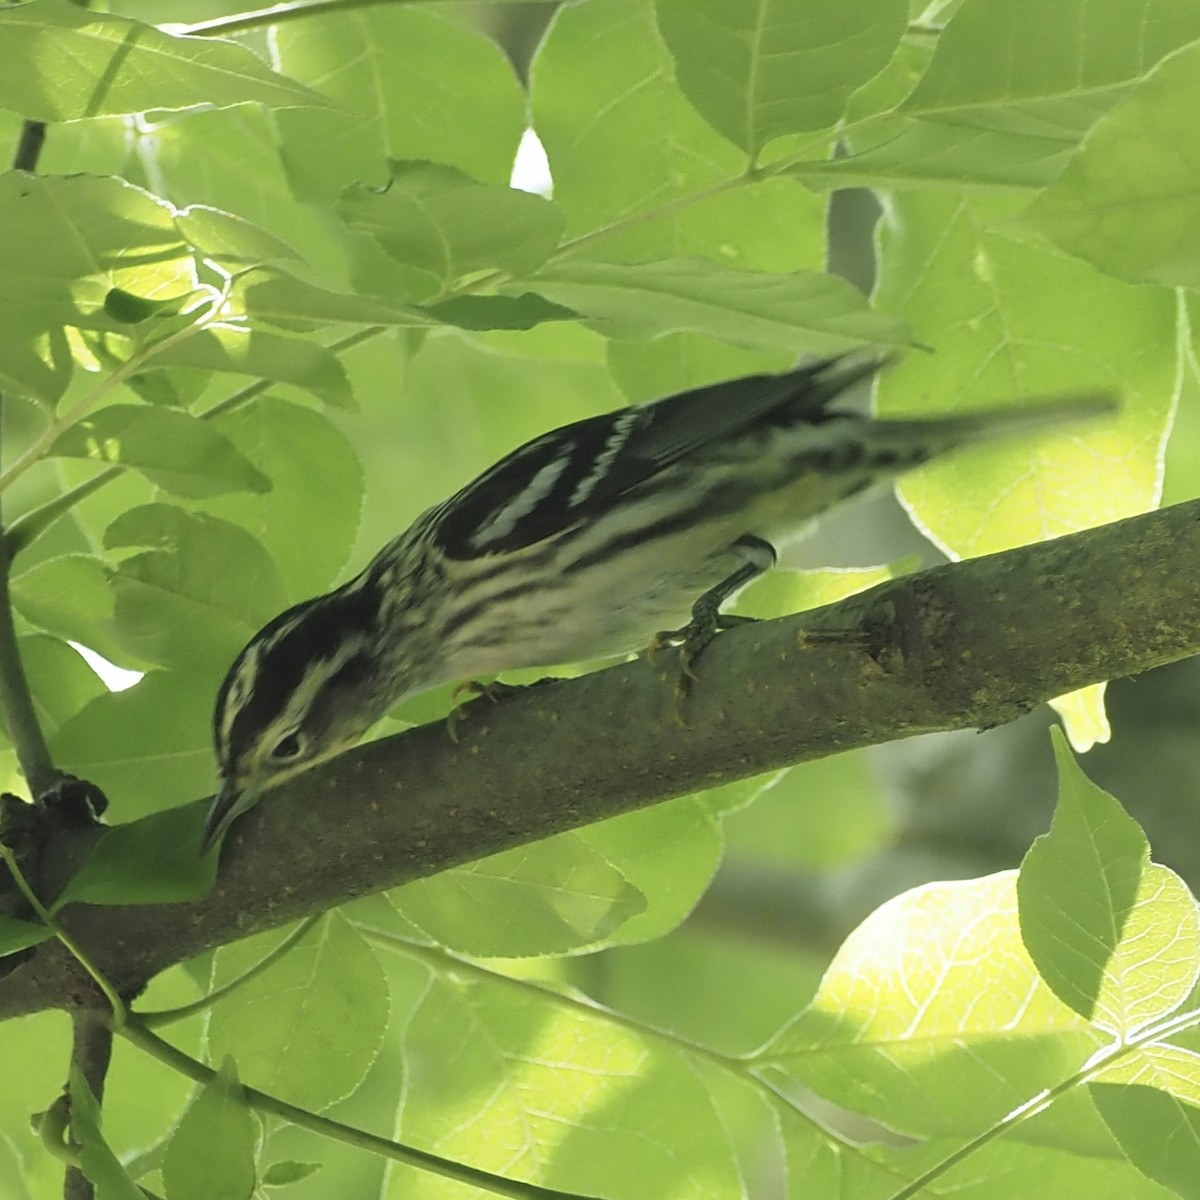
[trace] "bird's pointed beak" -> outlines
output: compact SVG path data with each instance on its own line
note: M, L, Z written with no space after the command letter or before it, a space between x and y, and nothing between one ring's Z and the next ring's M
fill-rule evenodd
M246 792L231 782L227 782L213 803L207 816L201 838L200 853L205 854L218 842L236 817L247 807L248 796Z

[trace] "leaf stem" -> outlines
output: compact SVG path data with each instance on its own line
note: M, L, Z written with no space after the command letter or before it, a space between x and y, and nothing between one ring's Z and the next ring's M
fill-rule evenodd
M739 1056L729 1055L660 1027L643 1023L588 998L584 999L548 988L534 981L520 979L494 971L471 961L437 948L424 946L368 926L356 925L360 933L369 940L424 964L437 974L453 973L472 975L478 979L535 997L538 1003L551 1004L624 1029L638 1036L669 1045L688 1055L708 1062L723 1071L782 1102L794 1113L851 1152L860 1153L860 1148L818 1122L791 1097L768 1080L760 1077L747 1060Z
M101 470L97 474L17 518L7 530L10 557L14 557L30 545L55 522L86 498L123 475L126 467L115 465ZM209 419L240 408L269 389L274 381L261 379L242 388L195 415L201 419ZM387 327L370 325L332 343L326 348L334 353L340 354L387 331Z
M114 987L94 964L52 913L45 907L29 883L17 862L15 853L7 846L0 842L0 858L8 868L18 888L38 917L52 932L91 977L107 1000L112 1010L110 1019L113 1030L120 1030L128 1016L124 1003Z
M679 212L748 184L782 175L802 162L812 153L849 134L867 128L888 114L874 114L834 131L823 131L786 158L760 167L750 166L742 173L648 210L633 213L558 245L547 261L557 261L588 245ZM88 496L123 474L122 467L110 467L17 519L9 532L12 557L28 546L55 521ZM316 3L284 5L179 28L179 32L195 36L217 36L320 11L372 6L390 0L320 0ZM120 378L110 377L22 456L9 472L0 476L0 490L33 463L25 460L39 457L58 434ZM271 386L270 380L258 380L197 415L206 419L233 410L259 396ZM513 280L510 272L496 271L479 276L451 292L451 296L482 292ZM330 344L327 348L336 355L389 331L387 326L368 326ZM135 364L120 369L121 379L145 362L145 357Z
M311 1132L419 1169L514 1200L593 1200L597 1199L507 1178L381 1137L295 1106L279 1098L243 1084L246 1101L253 1109L279 1117ZM207 1084L216 1076L216 1072L159 1037L134 1017L119 1030L127 1040L161 1062L198 1083Z
M15 749L19 765L32 797L36 799L52 787L60 775L52 760L45 737L36 713L27 677L21 662L11 602L9 585L12 553L6 537L0 537L0 717Z
M1091 1081L1109 1067L1138 1050L1145 1044L1161 1040L1166 1036L1200 1024L1200 1010L1191 1010L1146 1027L1133 1037L1101 1048L1076 1072L1025 1101L999 1121L960 1147L888 1198L888 1200L910 1200L926 1187L976 1151L1044 1110L1068 1092Z
M415 3L420 0L311 0L311 2L292 4L282 4L191 24L167 24L160 26L164 31L176 35L199 37L223 37L259 28L286 23L296 20L339 12L387 5L392 6ZM557 2L557 0L534 0L543 3Z
M208 307L195 321L154 343L143 351L135 354L102 380L59 418L51 423L43 432L8 469L0 474L0 492L6 490L13 482L44 457L58 437L78 421L114 388L138 371L162 351L189 339L208 325L217 315L226 298L222 294L213 298Z
M154 1011L138 1011L134 1017L146 1028L154 1028L183 1019L204 1011L211 1006L268 969L297 944L323 918L324 914L317 914L302 921L275 946L257 962L236 977L197 1000L174 1008Z
M79 1009L72 1013L73 1032L70 1080L81 1078L92 1093L97 1104L102 1102L111 1059L113 1040L112 1026L100 1013ZM64 1200L72 1200L76 1197L94 1200L95 1193L92 1182L85 1176L81 1161L69 1164L64 1183ZM83 1140L76 1135L75 1141Z

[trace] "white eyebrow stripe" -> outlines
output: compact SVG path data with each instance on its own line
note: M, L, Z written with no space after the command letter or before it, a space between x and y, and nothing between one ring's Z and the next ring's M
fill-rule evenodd
M243 709L252 692L252 683L256 674L261 650L261 643L256 643L249 647L238 667L227 691L222 709L220 730L221 750L221 759L227 758L230 747L233 725Z

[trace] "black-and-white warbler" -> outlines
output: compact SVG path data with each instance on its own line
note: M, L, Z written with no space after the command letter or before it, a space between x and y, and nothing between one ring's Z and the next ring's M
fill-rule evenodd
M519 447L449 499L424 513L347 584L283 612L255 635L234 661L217 695L214 725L222 788L207 819L203 841L206 849L272 785L353 745L373 723L404 698L445 683L513 669L593 659L643 649L664 629L696 651L717 628L719 606L743 585L775 564L776 547L834 504L962 444L1032 431L1112 409L1108 397L1075 396L1027 407L920 420L879 421L831 406L850 386L876 372L881 361L838 357L785 373L725 382L566 425Z

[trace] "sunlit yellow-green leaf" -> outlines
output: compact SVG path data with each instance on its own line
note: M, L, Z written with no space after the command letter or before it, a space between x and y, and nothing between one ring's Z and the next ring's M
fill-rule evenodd
M908 1132L929 1135L975 1132L1005 1115L1033 1093L1078 1069L1103 1039L1042 983L1019 937L1014 872L1007 872L977 880L932 884L910 891L880 907L845 941L825 975L814 1001L756 1054L753 1062L838 1103ZM1076 1114L1059 1114L1078 1135L1086 1128L1086 1119Z
M1173 1010L1188 995L1200 974L1200 924L1195 901L1176 873L1149 861L1149 846L1141 829L1113 798L1090 782L1075 762L1057 730L1055 744L1060 778L1059 801L1051 831L1036 841L1023 862L1019 886L1022 937L1043 978L1066 1003L1104 1029L1125 1039Z

